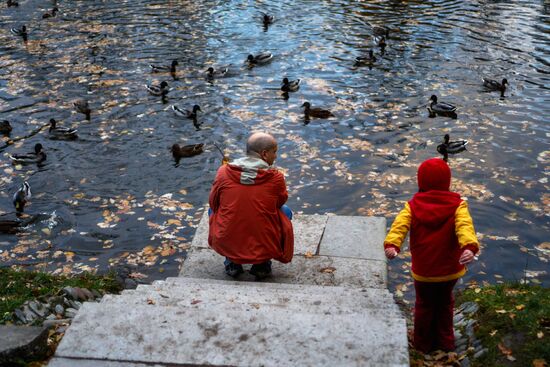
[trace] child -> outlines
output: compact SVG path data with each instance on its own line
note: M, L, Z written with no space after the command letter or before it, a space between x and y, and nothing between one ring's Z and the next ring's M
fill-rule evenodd
M396 257L407 234L410 229L410 249L412 256L412 273L414 280L416 299L414 313L414 345L416 349L425 353L438 349L449 351L454 350L453 309L454 305L453 288L457 281L466 271L464 264L470 263L480 248L466 202L461 199L459 194L449 191L451 179L451 172L446 162L437 158L427 160L420 165L417 176L419 190L397 216L384 242L385 254L388 259Z

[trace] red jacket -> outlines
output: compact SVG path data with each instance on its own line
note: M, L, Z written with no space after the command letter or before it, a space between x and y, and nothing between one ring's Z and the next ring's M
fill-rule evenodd
M417 280L431 282L441 282L459 278L466 272L465 266L459 263L459 259L464 250L468 249L475 253L478 252L479 244L476 237L471 217L468 211L467 203L461 199L459 194L449 191L451 176L450 169L442 159L431 159L424 162L420 167L418 173L419 192L407 203L394 222L385 240L385 247L395 247L398 251L406 235L410 230L410 247L412 258L412 275Z
M273 259L286 263L292 260L294 245L293 229L291 221L285 216L279 208L286 202L288 195L283 174L269 166L263 160L251 157L245 157L219 168L209 198L209 203L213 213L210 218L209 235L208 240L209 244L217 253L228 258L233 262L239 264L257 264Z

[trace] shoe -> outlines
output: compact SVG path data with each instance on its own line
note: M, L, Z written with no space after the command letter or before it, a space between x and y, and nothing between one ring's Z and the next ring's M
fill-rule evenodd
M250 274L255 276L257 281L265 278L271 275L272 271L271 265L271 261L269 261L259 264L253 264L249 271Z
M233 262L227 260L224 262L225 266L225 273L230 276L234 278L236 278L236 277L244 272L242 265L233 263Z

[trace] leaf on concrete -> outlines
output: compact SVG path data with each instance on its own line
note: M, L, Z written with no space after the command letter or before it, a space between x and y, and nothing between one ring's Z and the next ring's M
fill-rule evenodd
M152 305L156 304L155 303L155 301L153 299L149 298L147 298L147 304Z
M334 273L336 270L336 268L332 267L325 267L320 269L320 272L325 273Z

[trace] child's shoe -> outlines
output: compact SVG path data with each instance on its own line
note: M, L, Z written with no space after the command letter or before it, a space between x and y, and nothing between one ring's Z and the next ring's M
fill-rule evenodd
M249 272L250 274L255 276L257 280L261 280L271 275L272 271L271 265L271 261L269 259L269 261L259 264L255 264L251 267Z

